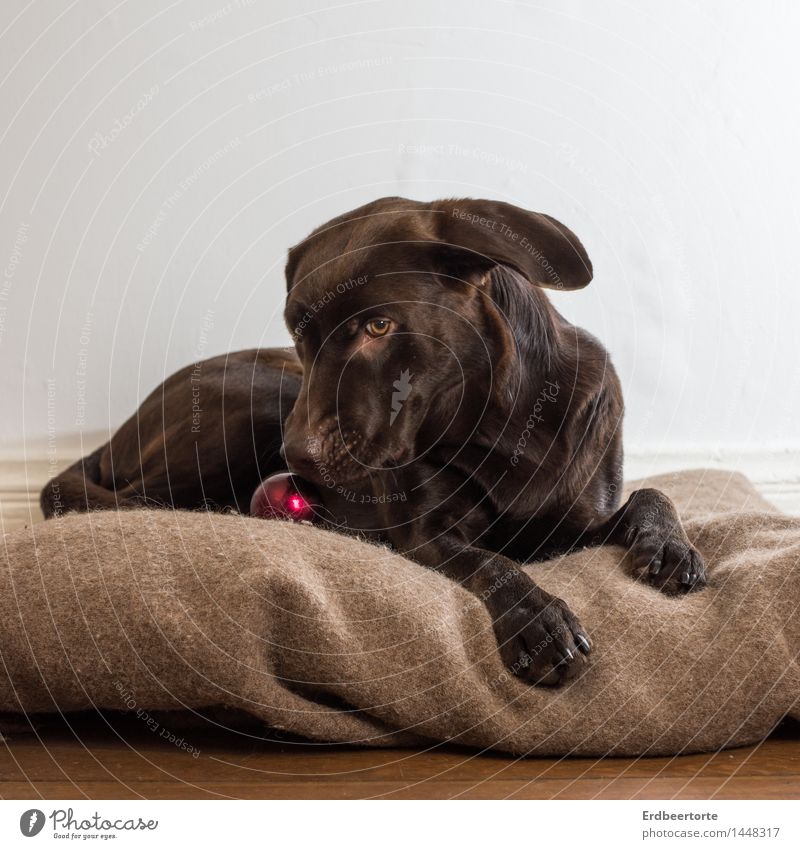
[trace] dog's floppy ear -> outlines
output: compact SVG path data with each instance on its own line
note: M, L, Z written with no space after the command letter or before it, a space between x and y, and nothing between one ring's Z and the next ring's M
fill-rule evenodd
M584 248L576 235L564 225L548 215L525 210L504 202L477 199L439 201L432 204L434 229L443 253L457 274L476 270L483 271L496 264L509 266L535 285L548 288L568 290L584 288L592 279L592 265Z
M292 247L288 252L287 261L284 272L287 288L287 292L291 291L294 284L298 266L306 244L306 240Z

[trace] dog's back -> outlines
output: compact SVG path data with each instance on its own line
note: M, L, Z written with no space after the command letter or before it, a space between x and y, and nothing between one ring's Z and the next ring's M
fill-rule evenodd
M303 372L294 353L279 349L253 349L222 355L190 365L173 374L147 397L135 414L122 425L110 441L76 463L49 482L41 492L40 505L46 519L66 512L115 508L148 504L193 509L202 506L247 510L251 494L261 479L281 468L282 423L297 398Z

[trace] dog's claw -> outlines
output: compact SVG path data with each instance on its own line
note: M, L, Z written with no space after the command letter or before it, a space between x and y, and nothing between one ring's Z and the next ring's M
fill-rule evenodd
M683 594L701 589L706 583L706 573L702 558L685 536L673 533L661 541L640 536L632 552L634 568L639 570L639 574L646 582L668 594ZM653 555L653 550L657 545L660 549Z
M578 620L563 600L549 595L533 585L533 601L517 602L512 598L504 598L498 593L490 601L495 633L503 662L510 671L527 683L545 686L558 686L575 677L587 662L584 656L588 653L590 644Z

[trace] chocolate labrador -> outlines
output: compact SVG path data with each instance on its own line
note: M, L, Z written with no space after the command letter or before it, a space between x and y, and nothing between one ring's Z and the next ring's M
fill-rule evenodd
M44 513L149 503L191 508L203 506L246 508L260 479L285 466L318 486L326 526L390 542L400 552L464 585L488 607L503 661L515 674L532 683L558 684L576 673L590 650L590 639L566 603L538 587L518 565L588 545L615 544L627 548L633 572L660 590L674 594L698 589L706 583L703 559L689 542L670 499L654 489L639 489L620 507L623 401L619 381L606 351L594 337L566 321L549 302L544 289L578 290L590 283L593 268L579 239L556 219L500 202L474 199L423 202L385 197L330 221L288 252L286 318L298 354L273 350L246 351L197 363L166 380L107 444L49 483L41 494Z

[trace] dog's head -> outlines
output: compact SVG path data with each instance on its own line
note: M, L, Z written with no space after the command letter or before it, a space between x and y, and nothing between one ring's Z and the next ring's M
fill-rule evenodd
M350 485L377 469L395 468L423 452L444 435L468 434L488 406L512 399L521 378L520 362L549 355L555 330L550 307L540 288L577 289L590 283L592 266L576 235L554 219L501 202L475 199L417 202L400 198L383 198L330 221L290 251L286 272L288 291L285 316L304 368L303 388L285 426L285 452L290 468L313 480Z

